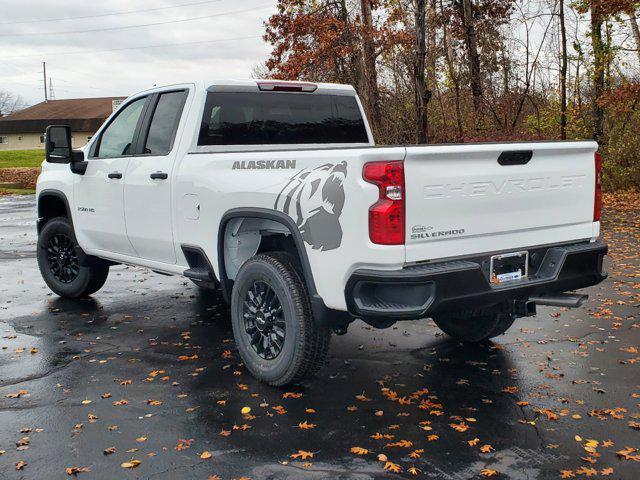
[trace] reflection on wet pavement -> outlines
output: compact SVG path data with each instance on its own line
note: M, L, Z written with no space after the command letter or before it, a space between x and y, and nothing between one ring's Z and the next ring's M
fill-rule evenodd
M233 344L228 311L216 293L202 293L185 279L160 276L140 268L114 266L106 286L91 299L68 302L51 294L40 278L35 261L35 224L33 198L0 198L0 452L0 478L68 478L65 468L88 468L79 478L205 479L210 478L390 478L407 477L457 479L481 478L496 472L497 478L560 478L561 471L569 471L577 478L605 475L613 467L611 478L637 478L638 466L633 449L640 447L640 432L632 424L640 421L639 328L637 316L640 294L637 210L616 210L606 227L615 262L610 280L590 290L591 300L582 310L540 309L538 317L520 321L508 334L485 346L463 346L446 339L430 321L409 322L381 332L357 322L346 337L333 337L329 363L315 380L294 388L276 390L256 382L243 367ZM17 471L20 460L27 464Z

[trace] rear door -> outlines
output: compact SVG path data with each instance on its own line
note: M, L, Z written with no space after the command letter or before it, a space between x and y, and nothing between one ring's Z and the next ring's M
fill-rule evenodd
M176 263L176 254L173 241L171 187L171 176L176 156L177 133L188 93L187 88L156 93L152 96L146 112L136 150L139 154L130 159L127 168L124 189L124 214L128 238L138 258L170 264Z
M563 143L499 144L408 147L405 163L406 201L407 262L413 262L497 251L513 250L533 246L590 239L593 235L593 218L595 174L594 155L598 145L593 142L569 142Z

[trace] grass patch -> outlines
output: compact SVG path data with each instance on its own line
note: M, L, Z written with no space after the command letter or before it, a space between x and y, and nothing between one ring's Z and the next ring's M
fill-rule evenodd
M0 195L31 195L35 194L35 190L33 189L16 189L12 188L8 189L1 189L0 187Z
M7 168L30 167L40 167L40 166L44 159L45 154L44 150L10 150L6 151L0 151L0 169Z

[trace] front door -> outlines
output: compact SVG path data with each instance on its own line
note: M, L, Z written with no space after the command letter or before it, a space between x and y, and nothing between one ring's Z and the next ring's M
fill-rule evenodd
M140 154L131 158L127 167L124 194L125 222L128 238L139 258L170 264L176 264L172 222L171 179L176 156L176 135L188 93L185 89L154 94L150 101L138 142L138 150Z
M76 176L74 187L74 198L77 211L74 219L76 235L81 246L86 250L97 250L134 256L134 251L127 237L124 216L124 205L123 198L125 174L132 156L136 137L140 126L148 97L142 97L122 106L118 113L101 133L87 158L88 166L85 174Z

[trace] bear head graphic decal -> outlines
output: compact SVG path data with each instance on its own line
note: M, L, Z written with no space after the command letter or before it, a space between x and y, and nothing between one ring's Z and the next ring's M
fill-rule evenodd
M342 162L338 164L326 164L314 169L304 169L292 177L276 199L275 209L283 212L295 220L305 242L317 250L328 251L339 248L342 242L343 233L340 221L345 202L344 182L347 175L347 162Z

